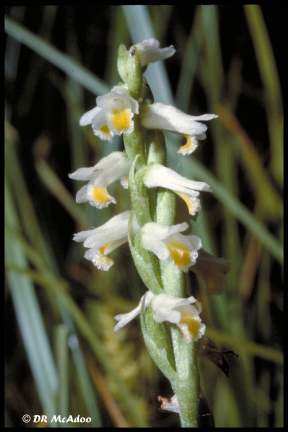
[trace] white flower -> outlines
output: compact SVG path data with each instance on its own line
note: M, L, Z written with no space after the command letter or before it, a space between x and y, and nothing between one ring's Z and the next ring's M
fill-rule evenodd
M86 113L81 117L80 122L81 127L92 123L93 132L103 140L107 140L111 142L114 135L120 135L123 133L131 133L134 129L134 121L132 120L134 115L139 113L139 105L137 101L132 98L124 86L115 86L108 94L100 96L96 98L96 107Z
M144 176L143 179L144 184L149 188L157 187L161 187L172 190L182 198L186 203L188 207L189 214L193 216L199 211L200 207L200 200L196 197L200 196L198 191L205 191L212 192L212 190L208 184L204 182L199 182L188 179L182 176L173 170L162 165L158 164L153 164L147 168L147 172Z
M164 48L159 48L160 44L159 41L153 38L151 38L135 45L139 54L141 66L143 67L150 63L153 63L159 60L163 60L172 56L176 52L173 46L168 47ZM130 54L134 49L134 45L130 49Z
M108 206L111 202L116 203L114 197L110 196L107 190L108 186L115 181L122 179L122 185L125 178L128 176L130 168L130 163L125 152L113 152L106 157L101 159L95 166L87 168L80 168L68 176L75 180L88 181L88 184L81 188L76 195L76 203L82 203L88 201L92 205L100 209Z
M144 248L154 253L161 260L171 259L173 261L175 268L175 272L183 271L188 273L189 267L195 264L198 256L198 251L202 246L200 238L196 236L191 236L180 234L188 228L188 224L185 222L181 224L170 226L163 225L149 221L142 229L142 243Z
M185 145L181 146L178 152L184 155L191 154L198 146L198 139L206 139L206 134L207 126L198 121L207 121L219 116L212 114L206 114L198 116L192 116L185 113L173 106L160 103L154 103L154 104L142 106L140 118L143 126L148 129L161 129L180 134L184 136L187 141Z
M163 294L155 296L152 302L153 316L156 322L162 322L167 321L177 325L185 337L186 342L196 341L204 335L205 331L205 325L201 322L201 318L199 316L202 310L201 304L192 296L186 299L171 296Z
M114 263L112 259L106 256L111 252L118 247L128 241L128 222L131 211L126 211L114 217L113 217L103 225L97 228L75 234L73 240L80 242L84 242L85 247L89 248L84 255L86 259L90 260L98 269L107 271ZM133 227L135 233L139 228L135 223Z
M183 334L185 338L186 342L196 341L204 335L205 331L205 325L203 324L199 315L202 309L201 304L192 296L188 298L179 298L163 294L155 295L149 291L141 298L141 299L137 307L128 313L115 316L115 319L120 322L114 327L114 331L117 331L135 318L141 311L143 300L145 309L151 302L153 318L154 318L156 322L169 322L172 324L176 324Z

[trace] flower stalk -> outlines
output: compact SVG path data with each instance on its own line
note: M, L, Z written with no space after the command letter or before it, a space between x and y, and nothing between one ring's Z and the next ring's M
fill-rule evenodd
M114 135L123 135L125 152L113 152L91 168L80 168L70 178L89 182L77 194L77 202L88 202L100 209L116 202L106 189L112 182L120 180L124 187L128 187L130 196L130 209L114 217L101 227L74 235L74 239L84 244L88 249L85 255L100 270L109 270L114 261L107 255L124 242L128 242L135 265L147 289L136 308L129 312L115 317L118 322L113 331L117 331L140 314L141 328L145 343L152 358L163 373L170 381L174 396L170 398L158 396L164 410L178 412L182 427L198 427L198 412L200 384L197 362L198 341L205 334L205 327L200 317L202 306L193 296L187 297L187 272L195 267L195 272L205 279L210 295L215 287L218 295L222 284L222 271L229 271L229 263L222 258L215 263L212 256L204 252L200 238L186 233L189 226L186 222L176 224L176 194L186 202L188 213L195 217L200 209L200 192L212 192L208 184L187 179L166 166L166 148L163 130L180 134L186 139L186 144L177 151L184 156L191 154L198 145L198 141L206 137L207 126L199 121L211 120L217 116L210 114L194 117L184 113L174 107L160 103L155 103L151 90L143 74L150 63L171 57L175 52L174 47L161 48L157 40L149 39L132 46L128 51L124 45L119 46L117 67L122 81L107 94L96 98L96 107L81 116L80 124L84 126L91 124L94 134L103 140L112 142ZM213 284L214 275L218 281ZM206 278L206 268L209 274Z

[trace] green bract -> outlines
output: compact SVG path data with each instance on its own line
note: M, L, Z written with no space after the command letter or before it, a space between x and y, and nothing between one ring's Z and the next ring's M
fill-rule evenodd
M154 319L150 305L146 310L146 312L142 306L140 318L141 320L141 327L145 343L150 354L156 364L165 376L172 382L176 379L177 373L170 333L165 323L157 323Z

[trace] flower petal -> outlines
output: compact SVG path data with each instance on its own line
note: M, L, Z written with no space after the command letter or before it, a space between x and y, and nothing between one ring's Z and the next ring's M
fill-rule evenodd
M100 169L96 167L99 165L97 164L93 167L83 167L76 170L75 172L68 175L70 179L84 181L89 181L95 172L96 171Z
M98 250L93 248L91 248L85 252L84 256L86 259L91 261L99 270L108 271L110 267L114 264L114 262L111 258L107 257L104 253L104 250L101 250L102 248Z
M191 116L181 111L174 106L161 103L153 103L155 104L148 105L142 108L141 113L141 124L148 129L161 129L169 131L193 136L203 134L207 129L206 125L198 122L195 120L210 120L217 117L215 114L205 114L201 116Z
M81 126L83 126L91 124L94 118L101 110L102 109L96 106L91 110L82 115L79 122Z
M94 117L92 121L92 125L93 133L101 139L103 140L107 140L111 142L114 135L110 130L107 123L107 113L102 108L101 111Z
M89 184L87 187L87 192L86 197L89 202L89 204L99 209L101 209L105 208L111 203L116 204L116 201L114 197L109 194L106 188L107 187L97 187L93 184Z
M176 51L173 46L168 47L164 48L159 48L160 44L159 41L153 38L151 38L135 45L139 54L141 66L145 66L150 63L153 63L159 60L163 60L172 56ZM134 45L130 49L130 53L134 49Z
M169 168L159 164L154 164L148 167L147 172L143 178L143 181L146 186L150 188L153 187L161 187L188 194L192 192L199 191L213 192L211 188L207 183L203 182L194 181L182 176L175 171ZM197 192L191 195L198 196Z
M200 211L201 207L200 200L194 196L189 194L190 195L185 194L181 192L175 192L179 197L183 199L186 204L188 208L188 211L191 216L194 216Z
M131 212L128 210L117 215L113 217L104 224L94 230L94 232L84 241L84 246L88 248L94 247L95 248L99 248L112 242L118 241L122 239L126 241L128 233L128 222Z
M186 143L180 147L177 153L184 155L189 155L193 153L197 148L199 144L197 139L196 136L183 134L186 139Z
M114 181L119 179L125 175L129 174L130 163L125 152L112 152L107 156L103 158L96 164L92 167L85 167L77 169L73 174L69 174L69 178L76 180L87 181L91 180L95 182L96 180L98 185L103 185L107 186Z
M142 229L142 243L144 248L154 253L161 260L169 258L169 250L162 241L163 240L173 233L185 231L188 227L188 224L185 222L181 224L175 225L171 227L152 222L144 225Z
M212 192L212 190L208 184L204 182L193 181L182 176L176 172L171 169L166 167L159 164L153 164L147 168L147 171L143 178L143 182L148 188L155 187L161 187L172 190L182 198L186 203L188 207L189 214L193 216L199 211L200 207L200 201L196 198L199 194L198 190L199 191L203 191Z
M143 301L145 301L144 306L145 304L145 308L148 306L154 297L154 295L152 292L148 291L145 295L141 297L140 301L136 308L131 311L131 312L124 314L119 314L113 318L120 322L114 327L114 331L116 332L127 324L138 315L140 314L142 306Z
M88 194L87 196L88 189L88 185L85 185L77 192L76 197L76 203L83 203L88 201Z
M98 107L102 108L104 111L109 112L112 108L118 109L122 109L124 106L130 108L132 112L138 114L139 112L139 105L137 101L133 98L132 98L127 90L124 86L114 86L111 91L107 94L97 97L96 102Z

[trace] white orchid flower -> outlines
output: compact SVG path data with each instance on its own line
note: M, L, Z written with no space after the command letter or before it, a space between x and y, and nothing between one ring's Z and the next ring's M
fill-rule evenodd
M139 113L139 105L137 101L132 98L124 86L119 86L119 85L112 88L112 89L108 94L100 96L96 98L96 107L84 114L80 119L80 125L83 126L91 124L95 135L100 137L103 140L107 140L111 142L114 135L120 135L123 133L131 133L134 129L133 115Z
M160 103L154 103L142 107L140 115L141 123L146 129L160 129L183 135L186 139L186 144L180 147L178 153L185 155L191 154L198 146L198 139L206 139L206 134L207 126L199 121L207 121L219 117L214 114L206 114L198 116L192 116L185 113L173 106Z
M90 260L98 269L106 271L114 264L113 260L107 256L107 255L120 246L128 241L128 222L131 211L126 211L113 217L103 225L97 228L75 234L73 240L83 243L85 247L89 248L84 255L86 259ZM135 222L133 229L136 233L139 228Z
M152 252L161 260L171 259L175 268L175 272L179 272L181 271L188 272L189 268L195 264L198 256L198 251L202 246L200 238L195 236L184 235L180 233L184 231L189 227L186 222L176 225L168 226L153 222L148 222L142 229L142 243L144 248Z
M155 295L149 291L141 297L140 301L136 308L128 313L115 316L118 323L114 328L116 332L127 324L140 314L143 302L143 300L145 309L151 303L153 317L156 322L168 322L172 324L176 324L183 334L185 338L186 342L196 341L204 335L205 331L205 325L203 324L199 315L202 310L201 304L192 296L188 298L180 298L171 296L164 294Z
M143 179L144 184L149 188L158 187L162 187L173 191L184 200L187 205L188 209L190 215L195 215L199 211L200 207L200 201L197 197L199 196L199 191L203 191L212 192L212 190L208 184L204 182L193 181L182 176L173 170L169 168L159 164L153 164L147 168L147 172L144 176Z
M186 342L196 341L204 335L205 331L205 326L202 322L199 316L202 310L201 302L198 302L192 295L188 298L179 298L163 294L158 294L153 300L151 304L155 321L160 322L168 321L169 322L177 325L185 337Z
M106 188L115 181L120 180L122 185L125 186L126 178L128 176L131 165L125 152L112 152L111 154L101 159L95 166L87 168L80 168L68 176L75 180L88 181L88 184L81 188L76 195L76 202L79 203L88 202L92 205L100 209L106 207L111 203L116 203L115 197L110 196Z

